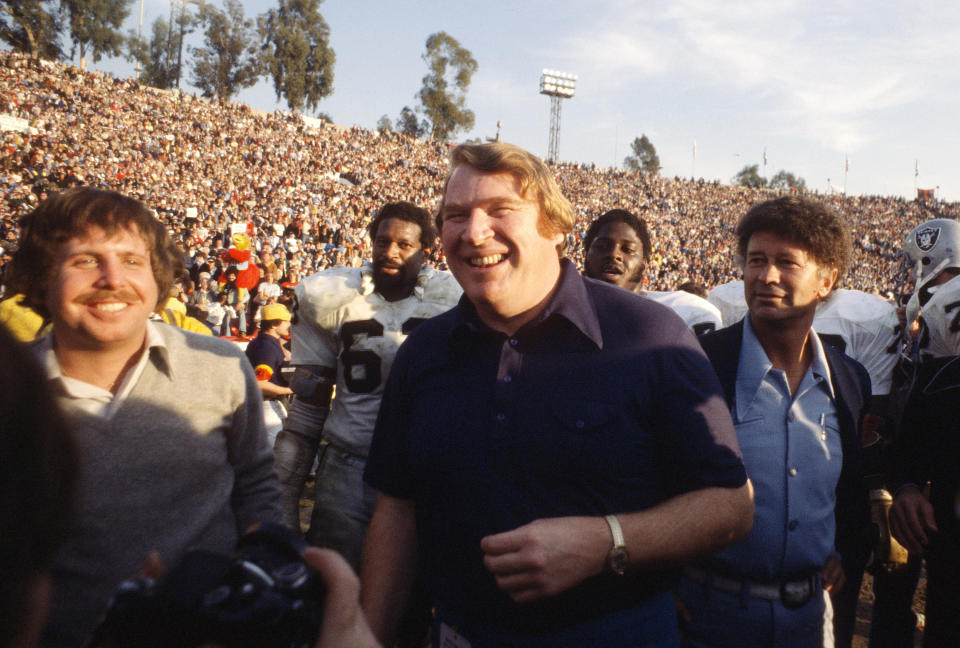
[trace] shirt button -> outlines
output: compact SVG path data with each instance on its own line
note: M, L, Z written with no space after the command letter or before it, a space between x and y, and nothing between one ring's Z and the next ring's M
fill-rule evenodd
M512 379L511 375L506 375L502 379L504 383L509 383L513 380Z
M795 420L796 417L793 411L789 411L787 415L787 421L791 422Z
M793 467L789 469L789 474L792 478L798 474L798 469L794 467Z
M509 344L512 346L516 346L518 343L518 339L514 337L511 337L509 340Z
M583 420L578 420L575 422L575 426L579 429L585 428L584 427L585 424Z
M790 531L794 531L799 526L799 522L797 520L793 520L789 522L788 528Z
M496 414L496 417L495 417L497 421L502 423L505 419L506 418L504 413L501 412Z

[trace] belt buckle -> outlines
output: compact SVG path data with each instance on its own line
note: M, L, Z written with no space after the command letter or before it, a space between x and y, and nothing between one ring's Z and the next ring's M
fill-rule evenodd
M793 581L781 581L780 586L780 600L784 607L792 610L802 608L812 597L815 589L814 580L815 576L810 576L805 579Z

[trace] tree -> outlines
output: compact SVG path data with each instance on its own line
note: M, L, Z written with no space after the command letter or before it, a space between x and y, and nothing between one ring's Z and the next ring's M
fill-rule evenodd
M423 77L423 85L417 96L421 103L421 109L429 121L431 139L446 140L460 130L468 130L473 127L475 119L473 111L467 109L465 104L466 96L472 76L478 68L478 64L467 49L463 48L456 39L441 31L429 36L426 41L426 51L421 57L428 65L429 73Z
M322 98L332 93L335 53L329 45L329 27L318 10L322 0L279 0L279 7L268 11L258 19L258 30L263 44L264 64L273 82L277 98L283 97L290 109L299 111L305 108L314 112Z
M733 184L743 186L759 188L767 186L767 179L759 175L759 164L744 166L732 180Z
M57 11L53 6L54 0L4 0L0 14L0 38L14 49L28 54L35 59L40 57L51 58L59 58L61 51L59 36L61 28L61 22Z
M769 183L769 187L776 189L790 189L799 192L806 192L806 181L801 177L794 176L793 173L782 170L773 176Z
M172 40L168 22L161 18L157 18L152 25L152 35L149 43L139 38L136 33L130 33L127 40L127 59L140 63L140 81L147 85L159 88L166 89L174 86L178 72L171 45Z
M661 168L660 161L652 142L643 133L640 138L635 138L631 144L632 154L624 159L624 165L629 171L636 172L642 170L653 174L657 174Z
M89 51L94 62L99 61L103 55L113 56L121 53L124 39L120 29L129 13L129 0L61 0L61 5L66 11L69 34L72 41L71 58L77 53L84 62Z
M239 0L224 0L225 12L212 5L202 5L198 12L198 21L203 27L205 47L191 47L190 51L193 57L192 84L201 90L203 96L229 99L241 89L254 86L262 70L258 54L253 21L245 18L243 8Z
M197 21L197 17L186 10L186 2L183 2L178 16L175 11L175 4L171 5L170 21L157 17L152 26L152 36L148 43L131 30L126 39L126 59L140 63L140 79L144 84L164 89L179 87L182 65L181 54L185 35L192 31Z
M385 114L381 116L376 125L377 129L382 131L391 132L393 131L393 125L388 115Z
M420 137L426 133L430 128L429 123L425 120L420 121L417 116L414 110L408 106L404 106L399 115L396 121L396 127L397 131L414 137Z

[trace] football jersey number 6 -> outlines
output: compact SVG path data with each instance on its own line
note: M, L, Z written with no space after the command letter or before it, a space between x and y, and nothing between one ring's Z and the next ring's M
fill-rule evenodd
M381 361L379 356L371 350L355 350L350 348L356 341L356 336L365 334L368 338L383 336L384 328L381 323L372 319L359 321L352 321L344 323L341 328L340 335L343 345L343 349L340 359L344 366L344 378L346 386L352 393L370 393L381 383Z
M356 336L365 334L368 338L384 336L384 326L375 319L345 322L342 326L340 332L343 348L340 359L344 367L344 379L346 387L353 393L372 393L381 382L381 358L371 350L355 350L351 348L357 340ZM402 333L406 335L424 320L420 318L411 318L402 324Z

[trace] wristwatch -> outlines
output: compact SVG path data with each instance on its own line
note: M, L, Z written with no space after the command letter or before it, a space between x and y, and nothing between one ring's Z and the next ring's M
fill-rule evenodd
M620 523L615 515L606 515L605 519L609 526L613 540L613 546L608 554L607 561L609 567L612 572L618 575L623 575L629 562L629 554L627 550L624 537Z

